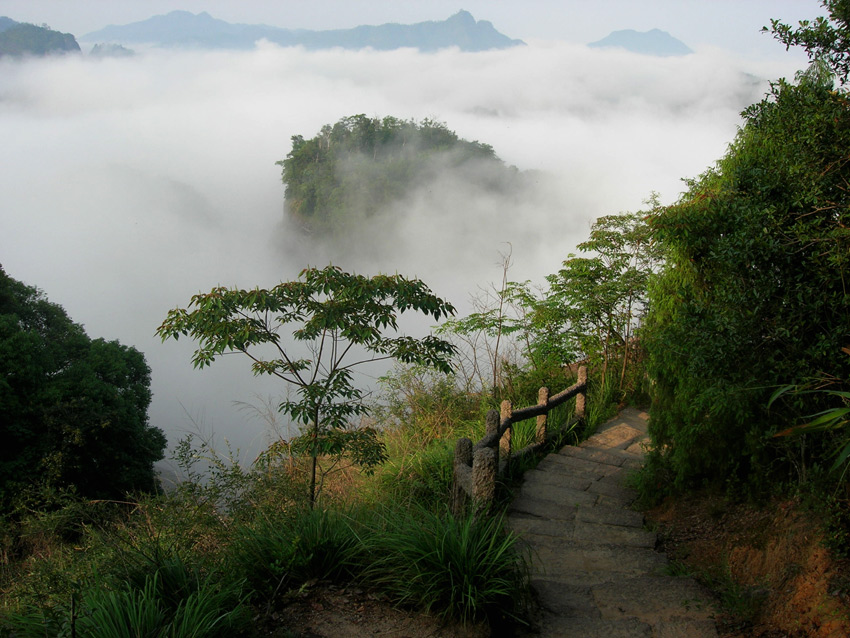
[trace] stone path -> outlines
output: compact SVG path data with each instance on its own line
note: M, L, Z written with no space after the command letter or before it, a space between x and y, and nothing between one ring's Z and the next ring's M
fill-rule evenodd
M647 414L628 408L578 447L568 446L542 460L536 469L528 471L510 509L509 525L526 540L532 551L532 581L541 610L527 636L538 635L544 638L708 638L717 636L709 598L694 580L666 575L666 556L655 551L656 534L643 529L643 515L629 508L636 495L623 485L624 476L641 465L643 453L641 442L645 439Z

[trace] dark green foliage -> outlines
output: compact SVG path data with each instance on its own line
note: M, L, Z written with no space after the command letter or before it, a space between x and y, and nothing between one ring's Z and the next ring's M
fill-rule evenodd
M20 497L20 490L40 484L55 488L73 488L80 495L99 498L121 498L129 491L157 489L153 463L161 458L166 441L161 431L148 425L147 409L151 400L149 369L141 352L117 342L89 338L80 325L73 323L61 307L46 300L41 292L9 277L0 269L0 450L0 506L7 508L13 497Z
M379 214L389 205L409 195L418 187L431 183L444 171L449 170L462 181L488 189L509 192L516 182L517 170L505 167L489 145L462 140L442 123L427 119L419 123L390 117L370 118L362 114L343 118L334 125L325 125L315 137L305 140L302 135L292 137L292 149L285 160L276 163L282 167L282 179L286 186L285 199L288 213L310 229L323 232L338 231Z
M666 251L667 265L650 287L650 312L642 338L649 353L649 370L655 384L650 432L656 445L654 468L663 467L674 478L666 487L683 487L702 480L753 483L789 476L782 462L784 441L770 438L775 432L794 425L799 417L825 407L814 395L792 397L768 411L768 400L776 386L835 383L850 378L850 361L840 350L850 342L850 207L848 149L850 145L850 104L845 94L834 91L817 66L801 76L797 87L780 80L767 98L745 110L746 124L717 166L689 184L689 190L677 204L657 211L651 221L655 237Z
M239 574L244 577L258 598L265 601L280 593L299 587L311 579L330 580L353 577L362 561L362 549L351 519L345 512L305 508L289 515L276 516L264 511L254 522L236 528L231 541L230 557L232 573Z
M40 638L44 636L68 637L77 635L93 638L137 638L141 636L177 638L228 638L250 627L250 615L243 603L240 583L230 583L220 586L211 579L186 572L186 567L178 562L162 568L145 577L141 583L128 583L124 589L110 590L95 585L73 598L74 604L44 608L32 607L22 613L11 614L7 619L8 627L16 638ZM173 580L179 576L182 589L175 589Z
M59 32L47 28L24 23L17 23L4 30L0 30L0 57L7 55L17 56L30 55L40 56L55 53L80 52L80 48L73 35Z

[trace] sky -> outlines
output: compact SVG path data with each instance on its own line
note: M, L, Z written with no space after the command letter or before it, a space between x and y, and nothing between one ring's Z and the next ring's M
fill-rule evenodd
M613 30L632 29L640 31L658 28L669 32L695 49L707 46L721 47L750 56L772 56L783 47L770 43L770 36L758 34L775 17L794 24L801 19L810 19L823 13L819 3L811 0L524 0L347 0L166 0L0 0L0 14L21 21L49 24L53 29L73 33L78 37L111 24L125 24L178 9L198 13L204 10L217 18L233 23L266 24L286 28L324 29L349 28L362 24L405 23L444 19L462 9L469 11L477 18L491 21L497 29L511 37L526 40L553 40L583 44L603 38Z
M793 76L805 60L756 31L774 15L792 20L818 14L815 3L695 1L670 2L467 2L461 7L530 46L482 53L440 52L306 51L261 43L252 51L149 51L131 58L97 60L84 55L21 61L0 59L0 194L0 263L10 276L42 289L93 337L115 338L144 352L152 371L151 423L164 430L172 443L192 429L227 440L251 458L276 435L246 404L262 405L284 393L273 381L251 377L248 362L231 356L200 372L191 367L192 342L162 342L153 334L169 309L186 305L192 295L217 285L266 288L296 276L304 266L334 263L363 274L394 272L418 277L465 313L471 308L470 296L501 277L501 255L512 251L511 279L541 284L584 239L596 217L640 208L653 191L669 204L684 190L682 179L698 176L722 156L741 124L740 111L764 95L770 79ZM515 202L467 192L447 174L426 192L415 193L393 212L398 223L333 245L302 236L283 214L283 187L277 162L287 156L292 135L314 136L322 125L356 113L442 121L463 138L489 143L504 161L523 170L540 170L538 187ZM179 8L208 12L228 21L312 28L347 27L357 23L443 19L462 6L433 2L219 2L0 0L0 14L77 34ZM663 59L583 46L617 28L666 29L697 51L694 55ZM430 325L414 321L404 324L421 337Z

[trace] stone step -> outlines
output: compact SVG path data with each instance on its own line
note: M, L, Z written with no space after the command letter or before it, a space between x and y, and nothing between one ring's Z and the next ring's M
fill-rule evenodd
M552 615L548 615L541 621L538 635L548 638L653 638L652 627L635 619L631 619L620 621L584 617L572 618Z
M629 470L621 467L585 459L572 457L556 453L549 455L538 463L536 470L558 472L581 478L588 478L593 480L603 476L616 475L625 476Z
M656 535L643 529L643 515L629 508L637 493L624 485L626 477L641 466L646 438L647 414L627 409L579 446L568 446L542 460L535 469L527 472L509 510L508 527L520 537L531 558L531 577L540 608L534 627L519 636L598 638L717 638L712 615L711 598L694 581L665 576L666 557L655 551Z
M544 520L551 520L559 522L568 521L577 521L625 527L642 528L644 523L644 516L639 512L608 504L595 504L553 508L552 501L536 498L532 496L526 496L515 499L509 509L510 518L518 517L532 517Z
M533 572L535 576L549 580L576 585L597 585L606 583L616 579L657 574L666 566L666 557L651 549L616 545L601 545L590 542L575 541L565 544L549 536L540 536L528 534L523 536L524 541L532 551Z
M582 459L599 463L613 465L620 468L626 460L635 460L632 456L621 450L612 450L601 448L586 446L565 446L557 452L559 455Z
M589 437L583 443L585 447L601 448L611 450L625 450L634 444L641 441L645 438L645 432L625 423L619 423L613 427L597 433Z
M633 617L651 623L661 620L670 620L687 616L691 619L702 621L711 619L714 611L711 598L697 583L690 579L667 576L641 576L641 577L621 579L592 587L592 594L598 610L603 618L618 619L624 617Z

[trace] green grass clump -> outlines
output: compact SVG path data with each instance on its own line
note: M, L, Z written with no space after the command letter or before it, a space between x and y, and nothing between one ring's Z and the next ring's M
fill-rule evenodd
M527 601L528 583L528 563L520 548L518 537L504 530L504 518L467 515L457 518L447 513L440 515L420 509L405 513L394 512L384 518L384 528L366 541L373 561L364 574L364 579L384 591L398 604L423 608L442 617L455 619L465 623L487 619L493 621L505 618L517 620L521 618Z
M352 577L361 547L350 516L340 510L303 509L287 517L259 516L253 523L236 528L231 542L228 559L232 571L244 577L257 597L266 600L313 579L333 580Z
M250 614L244 604L241 583L231 582L221 586L210 577L199 579L178 560L162 570L147 576L140 587L129 581L123 589L117 591L94 587L85 590L79 598L74 597L70 606L58 605L40 608L32 606L22 612L10 614L5 623L10 635L17 638L42 638L46 636L64 637L76 635L88 638L225 638L249 628ZM185 588L174 588L174 578L178 571L184 572L179 581Z

